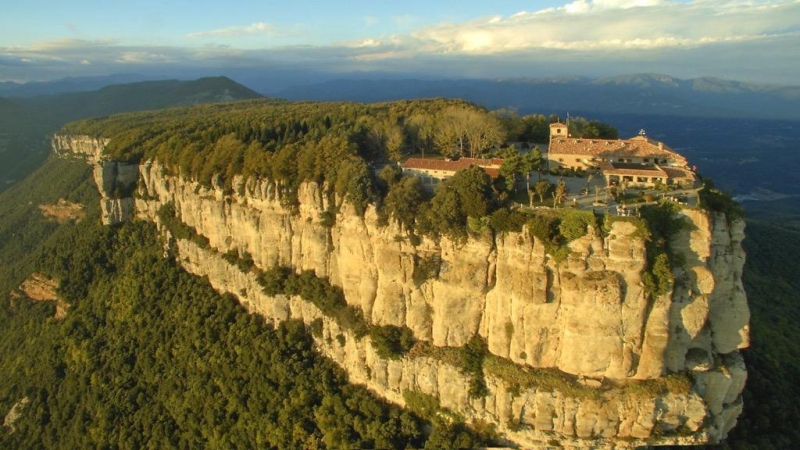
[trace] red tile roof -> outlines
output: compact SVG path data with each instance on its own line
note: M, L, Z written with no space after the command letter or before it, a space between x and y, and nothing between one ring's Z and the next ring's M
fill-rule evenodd
M620 168L614 168L612 169L604 170L604 174L615 175L624 175L637 176L654 177L658 177L667 178L667 174L663 170L653 169L642 169Z
M680 179L684 178L686 179L693 180L696 178L694 173L690 170L682 168L672 167L662 167L662 171L663 169L671 179Z
M451 174L473 165L483 168L491 178L496 178L499 174L499 167L503 164L503 159L499 158L486 159L470 158L461 158L455 161L419 158L410 158L402 164L402 169L430 170L451 172Z
M600 165L600 167L604 174L621 176L624 175L634 176L661 177L666 178L669 174L659 166L645 166L633 164L617 164L605 162Z
M493 179L497 178L500 174L499 169L490 168L484 167L481 168L489 175L491 179Z
M562 154L567 155L584 155L590 157L596 157L604 159L642 157L651 157L669 159L675 161L686 162L682 156L667 146L660 142L652 140L644 136L637 136L626 140L563 138L552 139L549 149L550 155Z

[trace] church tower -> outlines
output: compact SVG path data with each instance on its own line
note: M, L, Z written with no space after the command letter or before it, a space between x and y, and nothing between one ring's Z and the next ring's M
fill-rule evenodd
M553 139L562 137L564 138L568 137L568 126L559 122L550 124L550 143L552 143Z

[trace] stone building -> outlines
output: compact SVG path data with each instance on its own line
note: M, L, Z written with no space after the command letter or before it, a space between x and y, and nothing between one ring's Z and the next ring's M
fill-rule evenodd
M473 165L480 167L493 179L499 177L499 170L503 162L501 158L484 159L474 158L461 158L455 161L434 159L416 158L410 158L401 165L404 175L411 175L419 177L424 186L433 186L446 179L452 176L458 171Z
M690 185L694 183L695 177L685 158L662 142L648 138L642 129L639 135L628 139L573 138L569 136L567 124L553 123L550 127L550 139L547 158L549 169L568 168L602 173L608 184L621 183L651 187L660 184L669 184Z

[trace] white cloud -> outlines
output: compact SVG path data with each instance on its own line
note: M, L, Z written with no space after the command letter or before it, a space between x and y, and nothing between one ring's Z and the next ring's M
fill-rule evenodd
M758 3L734 1L728 2L699 1L692 3L657 0L578 0L559 8L518 13L508 17L493 16L464 23L445 23L417 30L405 37L405 45L423 52L478 54L493 54L551 48L568 50L625 51L631 49L652 49L694 47L722 42L756 40L769 36L783 35L800 25L800 1L779 1Z
M121 53L116 60L116 62L127 64L160 64L177 62L177 60L174 56L167 53L149 50L126 50Z
M71 51L72 49L81 48L101 48L116 45L117 41L110 39L89 40L69 38L63 38L65 39L60 39L37 42L25 48L19 48L19 50L48 53L49 52Z
M236 38L245 36L264 35L276 37L283 36L285 33L272 24L265 22L257 22L252 24L241 26L235 26L206 31L197 32L188 34L187 37L192 38Z
M377 47L381 45L380 41L372 39L366 39L364 40L351 45L348 46L350 46L358 48L369 47Z
M220 69L248 67L260 68L294 64L315 70L362 71L374 70L439 74L445 76L529 76L561 74L600 75L640 72L661 72L676 76L712 75L734 77L740 72L752 80L778 80L795 84L800 63L800 1L769 0L760 2L697 0L688 3L671 0L576 0L559 7L521 12L508 16L494 15L459 23L442 23L401 34L366 36L358 41L326 46L272 46L250 47L211 45L188 47L160 47L141 45L122 45L119 41L68 39L44 42L25 47L0 47L0 69L19 79L27 68L49 67L50 73L133 70L134 66L155 68L162 66ZM288 36L291 30L279 29L265 21L250 25L193 33L192 38L218 39L257 35ZM396 22L415 23L413 17L394 17Z
M562 9L568 13L573 14L579 14L602 10L627 9L637 7L650 7L665 4L665 0L587 0L576 0L566 5Z

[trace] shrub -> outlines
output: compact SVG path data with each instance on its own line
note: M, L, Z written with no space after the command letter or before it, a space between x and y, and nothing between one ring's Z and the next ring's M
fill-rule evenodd
M401 327L389 325L383 326L373 326L369 332L372 344L379 356L386 359L397 359L403 356L412 348L416 341L412 331L407 327Z
M470 231L476 234L480 235L489 230L489 222L490 220L488 216L477 218L471 216L467 218L467 226Z
M512 339L514 332L514 327L513 323L507 321L504 327L505 334L507 339L510 340Z
M461 363L462 371L470 377L469 384L469 397L474 398L485 397L489 392L485 382L483 368L484 360L488 351L488 346L485 340L476 333L461 350Z
M339 325L353 333L356 338L360 338L368 334L369 328L360 309L347 304L342 289L331 284L327 278L317 277L312 270L303 271L300 275L293 273L290 268L275 266L261 273L258 278L259 283L267 295L298 295L316 306L327 316L335 319Z
M363 312L360 308L350 305L335 311L331 316L336 320L338 324L352 333L356 339L360 339L368 334L369 330L369 326L363 316Z
M160 222L170 233L174 239L181 240L189 240L203 248L208 248L209 244L208 238L197 233L195 229L187 225L179 218L173 202L168 202L161 206L157 213Z
M316 338L321 338L323 331L323 321L320 317L312 321L309 325L310 333Z
M546 244L553 244L557 245L560 237L559 228L559 222L556 218L543 215L536 215L527 222L529 233L534 237Z
M414 261L415 263L412 277L416 285L420 286L429 279L438 278L441 266L441 260L439 254L433 254L425 257L414 256Z
M263 291L266 295L273 296L285 293L285 280L293 274L289 268L280 266L274 266L269 269L260 273L258 279L259 283L262 287Z
M223 259L224 259L229 263L235 265L243 272L248 272L254 268L255 264L252 255L248 252L244 252L240 255L236 249L232 249L222 255Z
M666 294L670 290L673 280L672 268L677 265L680 258L673 257L669 247L669 242L674 235L687 228L687 222L680 216L676 214L679 206L671 203L663 203L658 205L649 205L641 208L640 213L646 225L647 232L644 237L646 242L647 258L647 265L642 277L646 293L654 297Z
M594 222L594 217L592 212L568 210L559 210L556 215L546 214L538 214L531 219L527 223L530 234L544 244L546 252L552 257L557 264L567 258L571 252L567 245L571 240L586 234L587 227ZM566 223L563 228L571 239L566 238L562 230L562 224L566 219Z
M325 210L320 215L320 224L327 228L332 228L335 223L336 214L329 210Z
M432 417L438 413L441 409L439 399L434 396L416 391L404 390L403 393L403 397L407 407L416 413L423 417Z
M704 180L706 187L698 192L699 202L701 207L709 211L724 213L729 220L744 218L745 214L743 209L740 204L733 200L730 195L715 188L712 180L706 178Z
M561 221L558 226L558 229L561 235L565 238L568 243L583 236L587 233L589 227L594 225L595 221L594 215L592 211L563 210Z
M579 399L598 398L602 390L582 385L576 381L575 377L553 369L546 369L542 368L536 369L515 364L507 359L498 357L490 354L485 357L484 367L487 372L501 379L511 386L516 386L520 389L526 389L534 387L543 392L560 392L567 396Z
M655 258L652 266L649 271L645 272L642 276L642 278L646 292L655 297L666 294L671 288L673 280L673 276L668 257L666 253L659 253Z
M527 219L526 215L518 211L511 211L506 208L501 208L494 212L490 217L490 226L497 232L503 233L504 232L520 232L522 229Z

